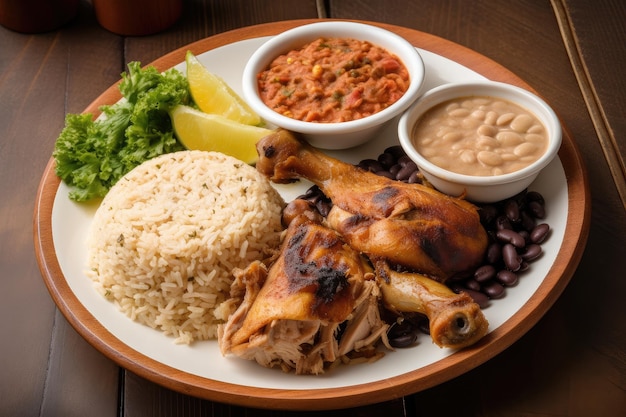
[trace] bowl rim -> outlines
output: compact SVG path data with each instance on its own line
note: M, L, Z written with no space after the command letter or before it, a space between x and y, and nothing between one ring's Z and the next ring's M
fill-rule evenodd
M422 58L416 47L399 35L377 26L351 21L326 21L307 24L290 29L271 38L259 47L248 60L244 68L242 78L242 88L244 97L249 104L265 121L296 132L307 134L321 134L330 133L335 134L355 132L382 124L405 111L421 94L425 78L425 66ZM393 48L392 53L400 58L409 71L410 80L409 87L402 97L390 106L378 112L363 118L344 122L328 123L309 122L293 119L275 112L260 99L256 80L258 72L265 68L278 55L317 39L321 36L346 37L369 41L388 50Z
M503 82L488 80L475 80L477 81L447 83L428 90L402 114L398 124L398 135L400 143L409 157L424 171L443 180L467 185L480 186L499 185L519 181L534 175L547 166L558 153L562 140L562 129L560 121L553 109L545 100L528 90ZM411 138L414 125L418 118L428 110L434 106L452 98L473 95L485 95L503 98L522 106L540 119L548 132L549 144L543 155L533 163L519 170L507 174L488 176L475 176L453 172L434 164L420 154L413 145Z

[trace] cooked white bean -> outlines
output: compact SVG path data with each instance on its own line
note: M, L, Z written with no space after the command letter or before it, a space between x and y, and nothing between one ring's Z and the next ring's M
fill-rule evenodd
M516 146L514 150L514 154L521 157L530 156L532 156L535 152L537 148L536 144L525 142L527 143L521 143L520 145Z
M485 118L485 123L489 125L495 125L496 121L497 121L498 115L495 111L488 111Z
M523 142L522 136L515 132L509 131L500 131L496 136L497 140L505 147L514 147L518 145Z
M502 165L503 161L500 155L492 151L481 151L477 153L477 160L486 165L493 166L497 166Z
M477 149L486 150L492 150L496 148L500 147L500 142L496 139L490 136L479 136L476 142L477 148Z
M486 115L486 113L485 111L481 109L474 110L471 114L472 117L479 120L484 120Z
M450 116L455 117L467 117L470 113L470 111L468 109L464 108L460 108L452 110L449 113Z
M472 164L476 163L476 156L473 150L465 149L461 151L459 155L459 159L463 162L467 164Z
M454 132L449 132L444 135L442 139L447 143L456 142L461 139L463 138L463 133L459 131L452 131Z
M490 136L494 136L497 134L498 130L495 126L492 126L483 124L478 127L477 132L479 135Z
M460 106L461 105L457 102L450 102L448 106L446 107L446 111L449 113L454 110L459 108Z
M463 119L462 118L460 126L464 129L468 131L473 131L477 129L482 123L480 120L475 119L471 117L467 117Z
M492 104L491 105L492 108L499 113L504 113L510 110L510 106L509 102L502 100L494 100Z
M518 114L511 122L510 127L517 132L524 133L533 125L534 121L533 117L527 114Z
M413 137L417 150L433 163L443 168L464 174L482 176L500 175L521 169L539 158L546 151L548 139L545 128L536 117L523 108L505 100L488 97L477 96L450 100L434 107L424 114L414 128Z
M527 133L525 137L525 141L528 142L540 144L545 143L545 136L539 134L533 133Z
M509 124L514 119L516 115L514 113L508 112L510 113L505 113L500 115L497 119L496 121L496 125L500 126L504 126Z
M425 147L433 143L433 139L430 137L425 137L421 139L421 144Z

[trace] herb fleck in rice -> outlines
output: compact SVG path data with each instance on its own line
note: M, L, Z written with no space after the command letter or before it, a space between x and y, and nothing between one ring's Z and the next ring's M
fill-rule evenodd
M268 256L268 251L279 246L283 200L266 178L250 166L220 153L196 151L183 151L158 157L144 163L123 177L109 192L94 216L88 242L88 260L89 274L102 294L117 304L124 313L134 320L160 330L176 338L177 343L217 338L217 325L222 321L214 316L215 308L228 298L233 268L243 268L253 261Z

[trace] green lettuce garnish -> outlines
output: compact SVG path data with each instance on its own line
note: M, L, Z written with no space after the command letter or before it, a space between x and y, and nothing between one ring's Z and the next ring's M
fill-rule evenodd
M55 144L53 154L56 164L55 172L70 188L69 198L75 201L86 201L105 196L109 189L125 174L143 162L159 155L185 149L174 135L169 110L178 104L193 105L186 77L174 68L160 74L154 67L141 68L140 62L131 62L128 66L128 72L122 73L122 81L118 87L124 99L113 105L102 106L100 109L105 116L94 121L92 114L67 114L65 121L65 126Z

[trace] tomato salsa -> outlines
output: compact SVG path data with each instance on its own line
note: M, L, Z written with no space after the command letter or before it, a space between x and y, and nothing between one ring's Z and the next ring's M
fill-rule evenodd
M311 122L334 123L360 119L381 111L397 101L407 90L410 80L407 68L398 58L382 48L365 41L340 38L320 38L300 48L292 50L274 59L267 69L258 74L258 86L261 98L274 111L294 119Z

